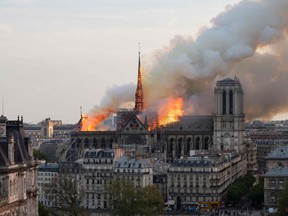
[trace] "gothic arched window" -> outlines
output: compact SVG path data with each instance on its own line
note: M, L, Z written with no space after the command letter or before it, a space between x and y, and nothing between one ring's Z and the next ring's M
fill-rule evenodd
M233 94L232 90L230 90L229 95L229 114L233 114Z
M171 153L173 150L173 146L174 138L170 138L169 145L169 149L168 149Z
M204 142L204 149L208 150L209 146L209 137L205 137Z
M98 142L96 138L93 138L93 147L96 148L97 148L97 144Z
M182 149L182 140L184 139L180 138L178 140L178 153L180 156Z
M197 137L196 140L196 150L199 150L200 148L200 137Z
M224 90L222 94L222 106L223 114L226 114L226 91Z
M191 154L190 153L190 147L192 138L191 140L190 136L187 140L187 155Z
M101 148L104 149L105 149L106 145L106 141L104 137L101 139Z

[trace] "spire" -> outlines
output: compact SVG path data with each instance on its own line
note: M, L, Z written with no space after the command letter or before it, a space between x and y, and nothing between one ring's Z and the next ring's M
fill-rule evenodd
M142 82L142 71L140 57L140 42L139 45L139 52L138 69L138 74L137 87L135 95L135 111L140 112L142 112L144 107L143 97Z
M2 94L2 116L4 116L4 96Z

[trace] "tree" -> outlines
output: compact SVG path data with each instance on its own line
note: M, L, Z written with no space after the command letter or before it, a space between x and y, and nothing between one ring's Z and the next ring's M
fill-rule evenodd
M164 202L162 197L160 193L155 186L150 185L142 188L135 188L131 182L127 181L120 180L116 180L111 183L108 190L111 195L111 204L113 208L113 215L121 216L125 216L142 215L148 216L155 215L162 215L164 207Z
M43 204L39 203L38 206L38 210L39 216L49 216L49 212L47 208L46 210L46 208Z
M248 172L245 176L241 177L228 187L226 196L227 200L228 200L235 203L236 202L240 200L242 196L246 195L249 191L249 190L253 185L256 179L255 178L251 172Z
M130 216L136 215L137 213L136 202L136 194L133 186L131 182L119 180L114 180L108 188L109 193L110 193L112 198L111 200L111 204L113 207L113 215L125 216L129 215Z
M285 185L285 187L283 191L282 191L278 200L278 215L281 216L287 216L288 214L288 180Z
M246 175L242 178L243 183L249 187L247 188L251 188L256 180L256 179L253 175L251 171L248 171Z
M83 210L81 206L81 202L83 198L84 194L84 192L82 188L78 187L77 183L76 178L72 177L68 175L63 175L59 177L56 177L49 183L44 186L45 193L51 196L49 197L55 196L57 205L56 207L57 209L65 212L70 216L76 216L83 215Z
M137 193L138 195L137 199L138 209L138 213L141 215L151 216L152 215L159 215L163 214L164 205L164 201L161 194L160 193L154 185L150 185L140 189Z
M260 207L262 204L264 200L264 180L265 179L261 178L258 184L254 186L251 190L248 195L249 197L256 206Z
M39 150L34 149L33 152L33 157L36 159L43 160L47 160L47 156Z
M240 190L242 190L240 184L234 184L232 185L228 188L226 196L227 200L232 201L230 202L235 202L239 201L242 195L242 191Z

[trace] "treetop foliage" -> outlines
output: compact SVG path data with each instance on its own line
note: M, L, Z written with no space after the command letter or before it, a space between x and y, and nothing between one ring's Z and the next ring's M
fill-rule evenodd
M164 203L162 196L154 185L150 185L143 188L135 188L131 182L127 181L119 180L114 180L111 184L108 190L111 194L112 199L111 200L111 206L113 206L113 215L123 216L144 215L150 216L151 215L159 215L163 213Z

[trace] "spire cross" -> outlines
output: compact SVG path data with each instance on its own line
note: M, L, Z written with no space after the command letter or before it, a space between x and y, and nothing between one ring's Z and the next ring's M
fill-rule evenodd
M138 51L140 55L140 47L141 43L138 43Z
M143 110L143 100L142 83L141 69L140 54L140 43L138 43L139 55L138 66L138 70L137 87L135 97L135 107L134 109L139 112L142 112Z

